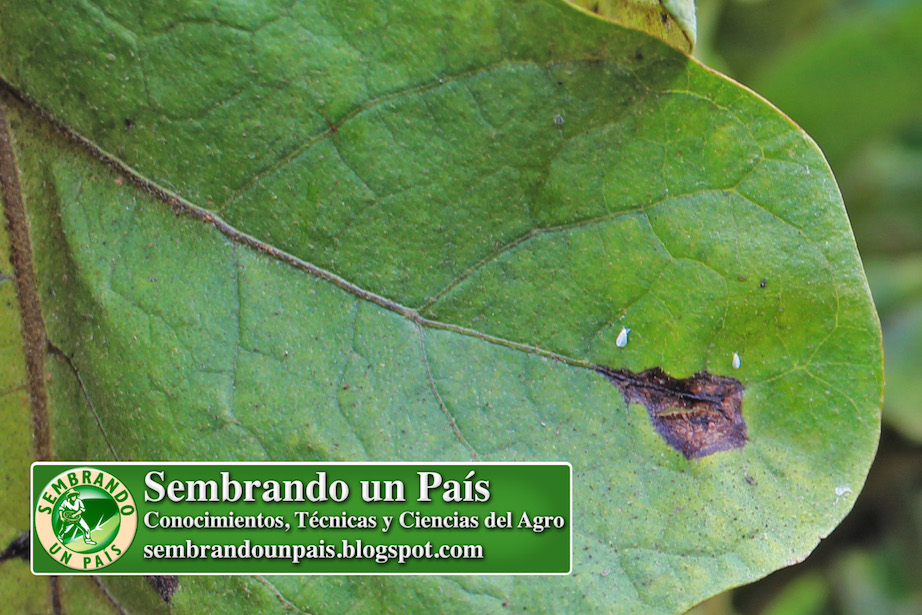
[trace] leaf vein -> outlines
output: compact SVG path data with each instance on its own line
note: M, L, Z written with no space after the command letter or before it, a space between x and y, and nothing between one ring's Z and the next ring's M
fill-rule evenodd
M422 360L430 388L438 404L448 420L449 425L456 438L470 451L471 455L474 460L480 460L480 456L468 440L462 433L454 416L452 415L438 389L437 384L432 374L425 343L423 327L418 324L417 328L419 339L419 346Z

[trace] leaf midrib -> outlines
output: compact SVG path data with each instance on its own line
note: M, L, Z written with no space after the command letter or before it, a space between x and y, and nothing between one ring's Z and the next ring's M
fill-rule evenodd
M177 213L192 217L212 226L236 245L243 245L333 285L356 297L404 317L419 327L447 331L518 351L595 372L600 365L588 360L566 355L533 345L512 340L453 323L433 319L422 315L488 264L538 236L634 214L645 214L650 207L688 195L674 195L625 209L549 227L535 228L511 241L467 268L432 294L416 309L364 288L336 274L240 230L227 222L216 212L201 207L149 179L55 117L24 93L0 76L0 89L19 101L31 112L46 122L67 139L159 202L169 206ZM518 60L509 60L458 74L379 97L347 113L339 123L314 138L296 152L302 152L319 140L333 136L344 122L371 109L412 92L432 90L450 82L500 66L519 64L546 66L567 62L536 63ZM753 203L803 235L803 230L782 219L775 213L757 203ZM635 78L647 94L653 93L629 68L614 64ZM740 182L734 185L695 191L708 192L734 191ZM753 137L760 150L759 163L767 158L758 141ZM675 93L701 97L693 92L675 91ZM773 380L781 374L765 379ZM298 153L288 155L295 159ZM836 288L837 310L839 302ZM713 101L708 102L722 108Z
M176 213L186 215L210 225L237 245L244 245L256 251L334 285L358 298L400 315L418 326L460 334L529 354L534 354L570 365L592 370L595 366L591 362L557 353L535 346L484 333L467 327L424 317L416 310L384 296L365 289L334 273L278 248L240 230L228 223L218 214L194 204L175 193L149 180L123 161L113 156L85 137L56 118L4 79L0 78L0 90L5 91L70 141L159 202L168 206ZM529 234L519 239L519 244L533 235Z

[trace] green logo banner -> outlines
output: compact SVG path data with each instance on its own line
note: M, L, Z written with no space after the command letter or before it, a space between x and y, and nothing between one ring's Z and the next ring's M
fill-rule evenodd
M567 463L181 463L168 462L84 463L38 462L32 465L32 571L38 574L569 574L571 567L572 527L572 467Z

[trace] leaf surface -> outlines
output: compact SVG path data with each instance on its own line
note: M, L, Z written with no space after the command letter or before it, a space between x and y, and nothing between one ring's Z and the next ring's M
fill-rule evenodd
M752 80L755 85L808 130L822 146L839 176L883 326L886 351L887 394L883 419L910 439L922 440L922 413L919 402L922 385L917 373L922 356L922 258L922 217L918 206L922 197L922 143L919 138L922 123L918 102L922 94L922 81L909 77L922 62L922 42L917 34L922 25L922 5L913 2L866 6L833 23L779 57Z
M10 258L10 242L5 223L0 229L0 422L3 426L4 441L3 470L0 474L0 502L27 502L29 498L29 466L34 458L32 427L27 380L14 276ZM10 608L10 612L42 612L50 610L47 580L31 576L28 562L13 545L29 527L29 512L27 506L3 506L0 512L0 596L15 596L4 608Z
M573 4L620 25L642 31L686 53L691 53L695 45L697 32L696 6L693 0L567 0Z
M172 612L241 612L367 612L678 612L719 591L803 558L851 507L835 489L861 487L877 443L881 386L880 333L840 196L823 157L806 135L762 99L654 40L549 0L539 2L402 4L183 4L5 3L0 10L0 74L29 104L6 97L26 201L47 335L59 352L46 362L55 454L62 459L568 460L574 465L574 573L568 577L185 578L173 598ZM678 379L704 370L741 380L749 440L745 447L690 461L663 442L644 411L592 367L597 364L638 372L656 366ZM141 593L113 581L112 596L126 602ZM616 343L622 326L632 329L627 346ZM35 109L46 109L66 134Z

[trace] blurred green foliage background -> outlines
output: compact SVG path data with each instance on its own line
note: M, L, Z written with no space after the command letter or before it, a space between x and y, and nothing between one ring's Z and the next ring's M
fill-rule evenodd
M883 327L886 362L886 393L880 449L866 486L846 520L805 562L778 572L758 582L711 599L691 612L696 615L922 614L922 330L922 0L698 0L698 58L759 92L807 130L825 152L843 193Z

